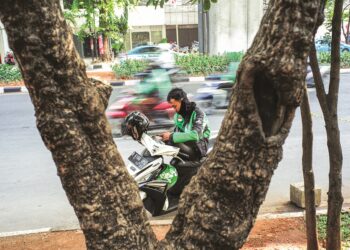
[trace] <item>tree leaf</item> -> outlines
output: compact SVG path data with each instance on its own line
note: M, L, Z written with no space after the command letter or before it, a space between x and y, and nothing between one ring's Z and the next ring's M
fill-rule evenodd
M211 4L210 0L204 0L203 7L205 11L208 11L210 9L211 5Z

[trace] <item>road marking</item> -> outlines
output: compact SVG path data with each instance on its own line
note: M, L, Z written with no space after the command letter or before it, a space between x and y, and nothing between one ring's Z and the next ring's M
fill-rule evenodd
M41 229L25 230L20 231L6 232L0 233L0 238L3 237L15 236L22 235L32 234L48 232L51 231L51 228L39 228Z

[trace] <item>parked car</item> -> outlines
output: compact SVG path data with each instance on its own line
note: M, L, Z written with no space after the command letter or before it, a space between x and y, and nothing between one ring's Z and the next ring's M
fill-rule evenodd
M174 52L170 50L170 45L169 48L165 45L143 45L145 46L140 46L133 49L119 56L119 61L122 62L128 59L140 60L144 60L154 62L160 65L164 68L171 68L175 66L175 59Z
M319 52L330 52L331 50L331 46L330 41L326 40L316 40L315 42L316 50ZM341 42L340 45L340 51L343 52L349 52L350 50L350 45L349 45L345 43Z

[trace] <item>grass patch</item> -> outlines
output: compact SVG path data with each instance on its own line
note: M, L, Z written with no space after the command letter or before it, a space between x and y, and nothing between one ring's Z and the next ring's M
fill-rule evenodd
M343 246L346 247L350 247L350 212L342 212L341 215L341 231ZM318 236L321 241L325 242L326 238L327 226L327 215L320 215L318 216L317 217L317 224Z
M330 64L331 62L331 53L329 52L319 52L317 53L318 61L321 64ZM346 68L350 67L350 52L342 52L340 55L340 64L341 68Z
M0 64L0 82L13 82L22 80L22 76L20 71L16 66L5 64Z

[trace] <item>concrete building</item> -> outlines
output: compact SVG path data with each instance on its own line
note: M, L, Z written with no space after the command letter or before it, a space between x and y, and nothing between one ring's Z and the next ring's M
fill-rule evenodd
M209 30L208 34L209 46L209 54L215 54L233 51L244 51L248 49L252 42L259 27L263 14L268 2L267 0L247 0L241 1L221 0L212 5L209 14Z
M188 1L184 0L178 0L176 1L170 1L164 5L164 8L158 8L142 6L138 6L130 9L128 22L129 26L129 30L127 34L126 45L126 50L133 48L138 45L148 43L158 44L162 39L167 38L168 42L176 42L180 47L191 46L193 41L198 41L198 9L197 5L188 4Z
M10 48L9 48L7 35L4 28L3 24L0 21L0 63L4 63L4 59L6 55L6 53L10 51Z
M129 9L128 18L128 24L129 28L124 41L125 43L125 50L127 51L140 45L149 44L157 44L166 38L168 42L176 42L180 47L191 46L193 41L198 41L198 6L189 4L187 0L172 0L164 5L164 8L150 6L146 6L146 1L141 1L138 6L133 7ZM75 44L81 56L86 57L92 57L92 52L90 44L91 38L85 38L84 41L80 41L75 35L74 40ZM116 9L116 13L122 15L122 10ZM81 25L85 21L82 19L76 22ZM97 48L100 45L96 44Z

